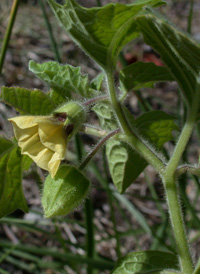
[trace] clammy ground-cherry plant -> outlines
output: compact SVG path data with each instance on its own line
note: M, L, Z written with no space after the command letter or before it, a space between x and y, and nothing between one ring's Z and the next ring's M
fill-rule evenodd
M111 177L118 191L122 194L127 189L147 166L151 165L159 175L164 188L177 250L176 254L160 251L143 251L130 253L118 260L112 274L135 274L154 273L171 274L175 273L190 274L200 274L200 262L195 266L188 242L179 199L179 177L186 172L196 175L200 174L199 164L193 165L182 163L182 157L194 129L198 121L200 112L200 45L184 33L179 31L161 16L154 12L154 8L167 4L161 0L137 0L128 5L111 3L105 6L96 8L85 8L77 4L76 0L67 0L64 6L53 0L47 0L60 24L83 51L101 68L102 72L90 82L86 75L82 75L79 67L74 67L68 64L62 65L53 61L40 64L33 61L29 62L29 69L38 77L49 85L49 93L44 93L39 90L30 90L19 87L1 87L1 100L17 109L21 116L8 119L13 125L15 139L10 140L0 137L0 160L0 217L4 216L19 208L27 213L28 209L21 185L22 172L28 169L33 161L40 167L50 173L45 180L41 198L45 217L62 216L68 214L86 198L91 187L90 181L83 170L100 148L106 146L106 155ZM174 116L160 110L149 111L136 118L125 105L125 101L130 91L153 86L155 82L174 81L178 83L185 106L185 123L182 129L178 127ZM145 42L161 56L164 66L157 66L153 63L136 62L122 69L119 73L118 81L116 81L116 67L119 54L126 44L142 36ZM100 139L88 155L84 158L79 166L61 163L66 157L68 143L79 132L96 136ZM170 156L167 160L164 152L163 145L174 138L172 134L174 130L178 132L178 139ZM95 112L99 120L99 128L89 123L88 115L91 111Z

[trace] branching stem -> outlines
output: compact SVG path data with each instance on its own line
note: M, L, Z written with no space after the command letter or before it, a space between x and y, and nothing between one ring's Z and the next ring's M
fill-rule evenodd
M164 162L162 160L153 149L153 148L148 147L147 144L144 144L143 141L138 138L135 132L133 132L128 123L124 114L120 101L118 101L115 89L113 76L113 72L111 71L106 71L107 78L107 82L110 99L111 104L115 113L121 129L125 136L124 141L129 143L139 154L153 166L160 175L163 173L165 166Z
M88 100L84 102L83 101L83 105L87 106L90 105L91 105L99 101L105 100L109 98L108 97L107 95L102 95L104 96L95 97Z
M172 226L174 231L174 235L176 240L180 261L181 269L183 273L192 274L194 268L186 236L184 223L183 221L181 209L177 184L176 171L181 158L184 151L191 135L195 122L199 108L200 95L199 88L195 91L194 98L190 108L189 114L184 127L181 134L172 156L167 167L165 165L158 155L154 151L154 150L145 143L138 137L137 133L132 131L127 121L121 105L117 98L114 84L113 73L111 70L106 72L107 77L108 89L110 97L111 104L119 122L120 127L122 132L126 136L127 140L133 147L145 160L152 165L161 176L163 180L165 187L166 193L170 214Z
M166 196L167 198L170 215L172 225L180 259L181 268L183 272L189 274L193 273L194 269L192 259L190 252L185 229L183 218L181 212L181 207L179 197L176 174L177 168L180 161L183 153L191 136L196 119L199 108L200 94L199 89L199 85L195 92L192 103L190 107L187 119L184 127L180 135L179 139L175 148L172 156L166 168L163 176L163 180L166 192Z
M99 143L97 143L97 144L94 148L87 156L84 161L80 164L79 169L82 170L85 168L88 163L94 156L98 151L105 143L108 139L120 132L120 129L117 129L113 131L108 134L108 135L101 139Z

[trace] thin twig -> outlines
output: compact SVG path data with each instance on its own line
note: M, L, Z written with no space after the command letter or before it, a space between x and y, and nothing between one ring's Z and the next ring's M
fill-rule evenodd
M120 132L120 129L117 129L111 132L106 136L100 140L100 141L94 148L87 156L84 161L80 164L79 169L82 170L84 169L89 162L94 156L98 151L105 143L108 139Z
M8 45L12 31L12 30L15 20L18 8L20 0L14 0L13 3L10 15L10 19L7 27L3 42L0 57L0 75L2 74L2 70L5 58L6 53L8 46Z

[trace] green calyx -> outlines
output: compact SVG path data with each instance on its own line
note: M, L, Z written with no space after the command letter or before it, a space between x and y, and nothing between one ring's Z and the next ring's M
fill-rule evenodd
M67 214L71 212L78 206L82 203L87 196L90 189L90 181L85 177L83 173L73 166L67 165L62 165L59 169L55 177L53 179L49 174L45 181L42 197L42 203L45 217L47 218L55 216L62 216Z
M64 122L64 124L68 137L72 137L77 131L80 126L84 123L86 119L86 115L87 111L85 107L79 102L73 101L71 101L67 103L58 108L54 111L54 115Z

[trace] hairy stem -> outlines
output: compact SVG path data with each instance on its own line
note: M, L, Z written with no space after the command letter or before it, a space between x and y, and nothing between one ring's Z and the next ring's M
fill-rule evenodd
M187 119L184 127L180 135L179 139L175 148L172 156L167 166L163 177L169 209L171 221L178 250L180 258L180 262L181 266L183 272L188 274L192 273L194 269L192 260L186 235L186 233L180 205L176 174L177 168L184 151L186 147L193 130L199 108L200 94L199 89L199 85L195 92L192 103L190 107Z
M108 99L107 95L103 95L101 96L92 98L84 102L83 101L83 105L85 105L86 106L91 105L99 101L102 101Z
M177 176L179 176L186 173L187 172L194 175L199 176L200 176L200 168L199 166L183 165L184 166L179 166L179 169L178 167L176 172Z
M191 256L187 239L186 234L184 223L182 215L181 207L179 199L179 194L178 190L177 181L175 177L171 176L168 175L166 179L163 180L165 187L166 194L170 216L171 221L175 239L177 245L181 269L183 273L192 274L193 270L194 270Z
M88 163L94 156L98 151L105 143L106 141L116 134L120 132L120 129L117 129L111 132L106 136L100 140L100 141L88 155L82 163L80 164L79 169L82 170L85 168Z
M118 101L117 97L114 84L113 74L112 71L106 71L107 78L107 82L110 99L110 101L117 118L122 131L124 133L125 137L123 141L125 141L129 143L143 158L153 166L159 174L162 174L165 167L165 164L153 150L153 149L147 146L143 141L139 139L135 132L133 132L128 123L125 116L121 105L119 99Z
M187 119L183 129L181 133L172 156L165 171L165 174L175 174L175 172L177 168L183 153L191 136L195 123L198 111L199 111L200 91L199 85L194 95L192 104L191 104Z

